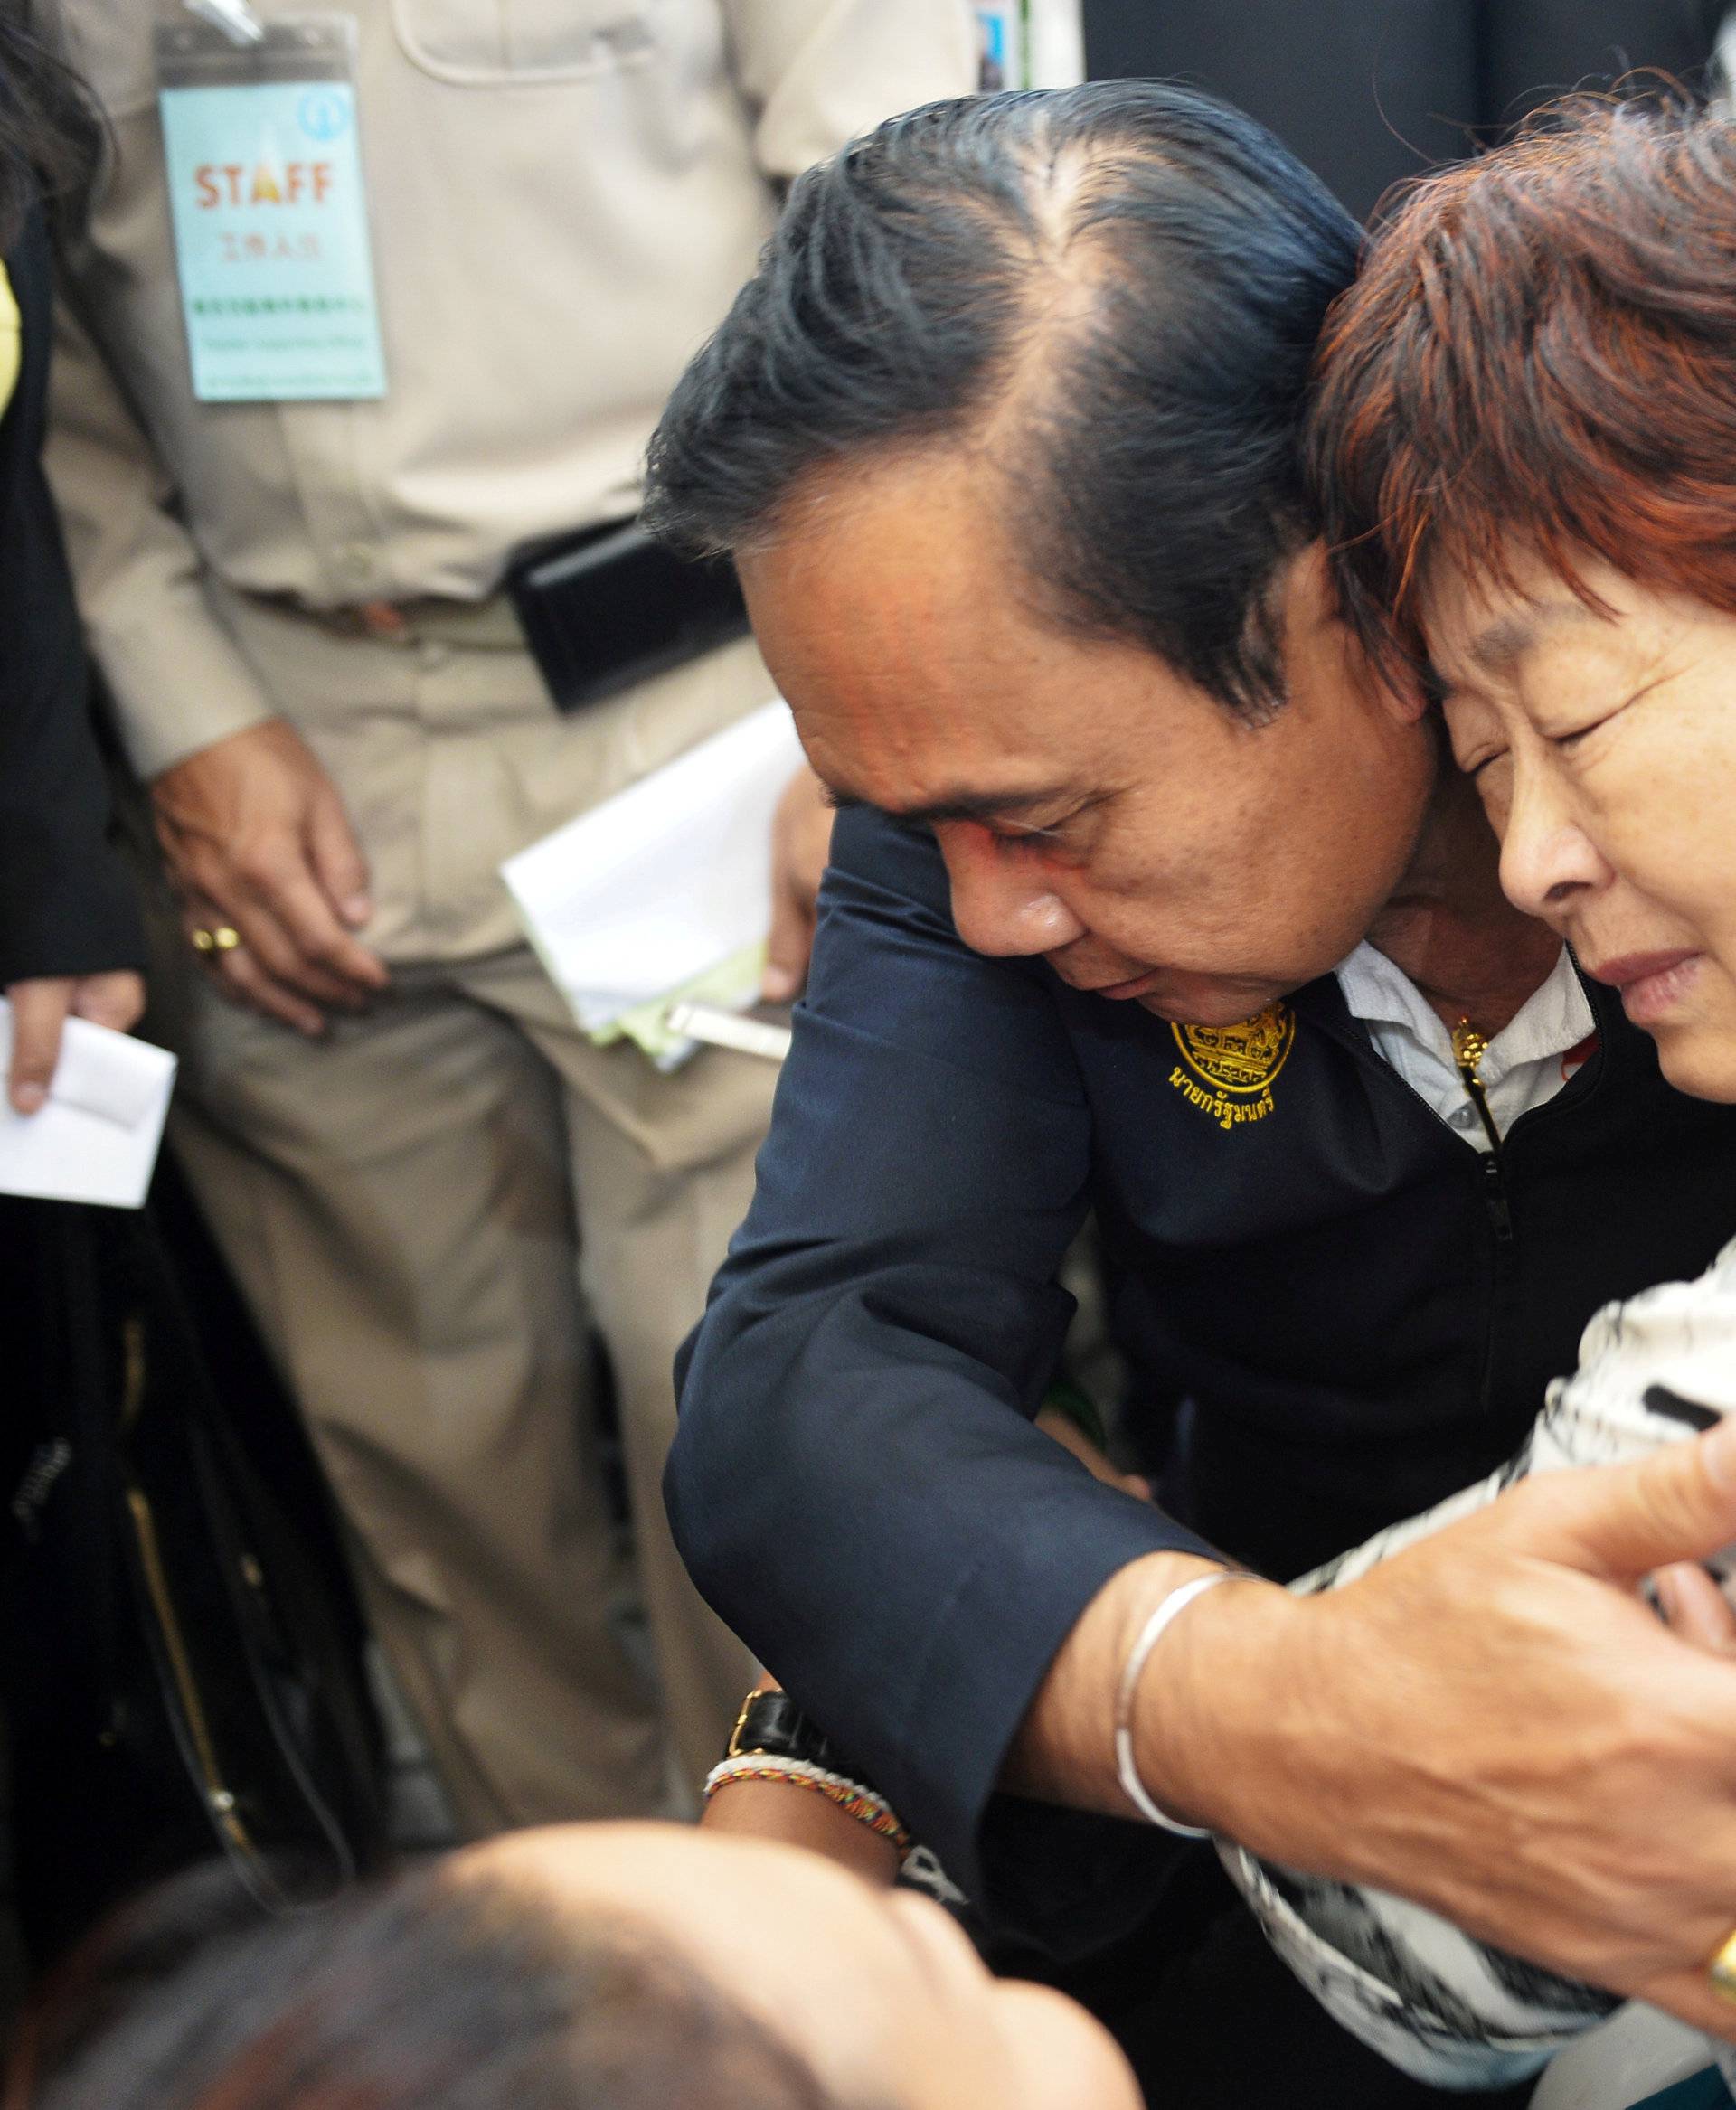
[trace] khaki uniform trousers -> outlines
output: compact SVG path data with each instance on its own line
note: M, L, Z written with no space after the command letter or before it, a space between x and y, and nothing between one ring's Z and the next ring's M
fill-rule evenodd
M304 1415L352 1533L363 1597L382 1647L418 1717L464 1831L681 1807L721 1748L750 1672L747 1653L697 1598L669 1538L659 1481L675 1420L670 1362L750 1197L753 1154L769 1121L773 1066L715 1049L666 1078L629 1045L599 1050L581 1036L514 924L496 871L502 858L769 697L771 684L750 644L730 648L569 721L555 714L524 651L344 636L302 615L225 595L219 608L271 695L335 777L371 862L377 915L366 936L393 964L391 991L314 1044L222 999L177 946L167 1032L183 1059L173 1142ZM662 1700L621 1643L631 1585L597 1468L591 1320L613 1364L643 1599Z

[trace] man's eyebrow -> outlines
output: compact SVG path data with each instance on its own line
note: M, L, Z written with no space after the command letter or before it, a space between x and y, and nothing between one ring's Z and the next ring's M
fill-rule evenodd
M913 824L931 824L952 821L986 822L997 819L1014 819L1031 810L1051 807L1077 796L1070 787L1059 787L1030 791L985 792L958 791L924 805L906 807L882 805L878 808L895 819ZM852 810L873 803L839 787L824 786L825 801L837 810Z

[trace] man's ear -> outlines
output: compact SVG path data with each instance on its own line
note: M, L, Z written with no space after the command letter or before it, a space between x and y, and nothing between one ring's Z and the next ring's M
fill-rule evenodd
M1404 724L1415 724L1428 713L1433 701L1425 680L1396 654L1373 653L1356 630L1345 619L1326 544L1316 538L1294 558L1286 585L1290 620L1340 657L1347 683Z

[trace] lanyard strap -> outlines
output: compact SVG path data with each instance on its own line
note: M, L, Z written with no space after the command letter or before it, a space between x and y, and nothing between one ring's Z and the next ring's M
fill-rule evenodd
M184 0L185 10L219 30L239 47L250 47L264 42L264 28L248 0Z

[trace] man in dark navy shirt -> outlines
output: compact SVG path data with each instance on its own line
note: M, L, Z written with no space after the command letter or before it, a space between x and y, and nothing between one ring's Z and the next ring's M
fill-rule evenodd
M1526 1489L1327 1599L1242 1580L1181 1603L1228 1559L1283 1578L1491 1467L1522 1434L1596 1304L1704 1263L1731 1229L1732 1116L1671 1096L1610 992L1582 988L1550 936L1505 903L1475 793L1447 768L1422 696L1382 683L1335 618L1298 454L1310 344L1354 262L1355 231L1314 181L1250 120L1176 89L1122 83L936 108L895 122L799 186L758 276L675 394L654 449L652 502L667 532L736 556L761 643L841 817L810 984L750 1212L688 1356L668 1491L678 1539L704 1592L941 1855L995 1926L1074 1952L1139 1931L1117 2018L1164 2103L1269 2100L1394 2105L1427 2096L1343 2039L1323 2054L1173 1838L1130 1829L1131 1790L1280 1860L1411 1894L1524 1954L1736 2032L1704 1989L1703 1964L1736 1903L1736 1667L1689 1653L1636 1608L1638 1576L1736 1536L1736 1472L1712 1439L1617 1474ZM1066 1325L1059 1260L1095 1206L1143 1396L1187 1401L1154 1507L1099 1482L1030 1426ZM1477 1135L1445 1116L1435 1074L1461 1078Z

